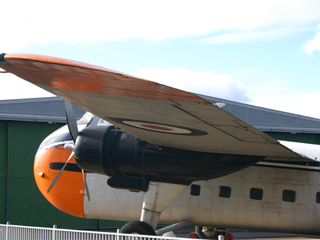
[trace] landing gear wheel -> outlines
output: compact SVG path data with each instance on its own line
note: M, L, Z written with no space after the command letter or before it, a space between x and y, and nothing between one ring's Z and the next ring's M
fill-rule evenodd
M201 239L218 239L218 236L221 235L225 236L226 234L226 230L224 229L217 229L213 227L196 226L195 229L196 235Z
M136 234L147 235L156 235L154 229L148 224L144 222L140 221L131 221L126 224L120 229L120 233Z

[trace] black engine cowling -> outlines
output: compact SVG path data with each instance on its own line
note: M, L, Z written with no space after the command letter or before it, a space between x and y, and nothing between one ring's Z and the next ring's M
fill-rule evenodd
M86 128L80 132L75 145L75 157L78 165L86 171L104 174L111 176L123 176L145 178L154 181L160 181L176 183L188 184L196 180L206 180L216 178L231 173L249 166L263 159L262 157L235 155L216 154L184 150L160 146L146 142L126 132L120 130L113 126L98 126Z

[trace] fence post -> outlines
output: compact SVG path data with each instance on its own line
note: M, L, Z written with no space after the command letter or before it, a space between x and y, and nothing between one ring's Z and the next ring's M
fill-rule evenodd
M55 230L57 227L57 225L53 225L52 236L52 240L55 240Z
M120 229L117 229L117 240L119 240Z
M225 239L224 235L219 235L218 238L218 240L224 240Z
M8 240L9 238L9 228L10 222L8 222L10 221L6 222L6 235L5 239Z

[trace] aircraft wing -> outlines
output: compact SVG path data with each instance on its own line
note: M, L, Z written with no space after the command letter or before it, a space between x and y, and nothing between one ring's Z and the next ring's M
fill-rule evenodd
M281 145L278 141L237 118L206 100L194 94L149 81L141 79L104 68L70 60L31 54L1 54L0 59L0 67L82 108L147 142L169 147L189 150L214 153L259 156L265 156L267 160L296 161L311 161Z

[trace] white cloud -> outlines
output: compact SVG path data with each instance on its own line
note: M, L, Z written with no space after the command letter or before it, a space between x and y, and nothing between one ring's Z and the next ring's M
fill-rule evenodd
M9 52L18 49L24 49L32 43L65 42L94 42L113 41L130 39L159 40L188 37L207 37L211 34L216 34L222 31L233 34L240 38L248 37L257 39L283 33L271 29L290 29L294 32L296 28L300 28L320 20L319 10L320 2L316 1L293 0L281 1L274 0L262 1L245 0L241 1L159 1L100 1L96 0L88 1L66 1L58 0L49 2L37 0L4 1L1 5L2 12L1 17L4 21L1 27L2 34L0 42L3 51Z
M200 42L214 44L222 44L235 43L247 41L266 41L287 37L305 30L305 28L299 28L301 27L293 28L282 28L268 29L264 30L245 32L239 32L222 34L217 36L207 38L200 40Z
M320 51L320 25L318 25L318 31L312 40L307 41L301 48L300 50L304 52L309 55L310 55L315 51L317 50Z
M212 72L196 72L184 68L172 69L146 68L133 72L132 75L157 82L165 85L173 87L190 92L202 94L231 100L244 102L245 101L250 101L246 94L246 89L243 83L234 79L230 75L223 73L216 74Z
M253 77L256 79L274 78L274 77L278 76L273 72L271 72L267 70L258 69L254 68L237 68L232 71L232 75L236 77L244 77L248 79Z
M320 106L320 92L315 91L306 93L304 92L292 92L289 81L280 80L278 81L272 81L266 82L255 87L248 87L248 95L251 100L250 104L258 106L281 111L288 112L311 117L320 118L320 111L318 111L316 106Z
M248 89L252 96L253 95L277 95L285 93L289 93L291 91L290 86L290 81L282 80L274 80L270 81L260 82L254 86L252 86L248 87Z
M257 95L255 96L249 95L253 102L249 103L251 104L262 107L293 113L305 116L308 116L320 119L320 113L317 108L320 103L320 92L316 92L314 93L286 93L275 95L276 94Z
M0 80L1 84L0 93L0 100L13 99L33 98L40 97L49 97L54 96L54 95L20 78L10 73L0 73Z

